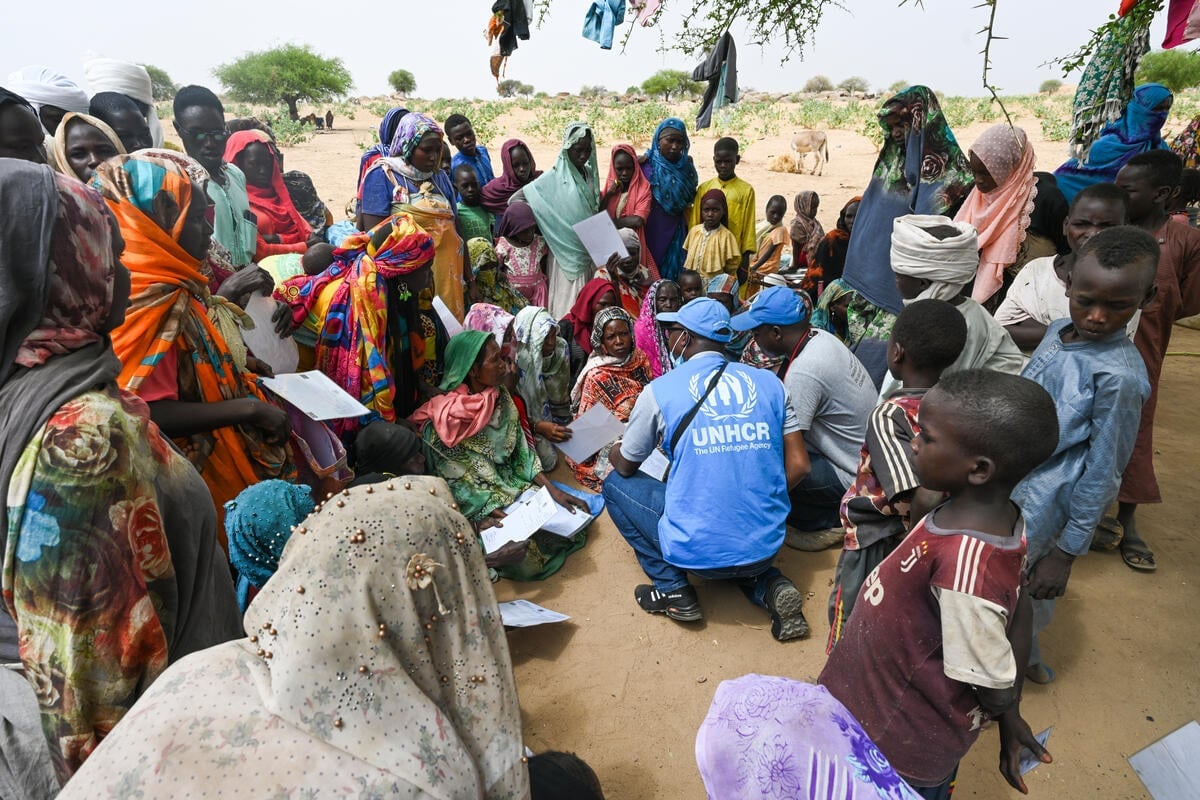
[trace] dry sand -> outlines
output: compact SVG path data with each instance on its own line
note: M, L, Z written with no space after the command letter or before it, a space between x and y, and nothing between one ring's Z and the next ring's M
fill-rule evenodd
M806 554L784 548L779 565L811 598L806 610L814 631L810 640L780 644L770 638L768 617L729 586L697 581L706 620L688 627L640 612L632 597L633 586L645 580L628 548L606 516L591 527L588 544L560 572L543 583L496 585L500 600L522 597L572 616L571 622L512 632L510 638L528 745L535 750L575 750L595 767L612 800L704 797L694 760L694 736L719 681L752 672L812 680L824 664L825 611L837 553ZM1156 463L1165 503L1142 508L1139 525L1160 560L1157 574L1135 573L1110 552L1081 558L1042 646L1059 679L1048 687L1028 685L1022 710L1035 731L1054 726L1049 745L1056 763L1039 767L1026 778L1032 797L1088 800L1149 797L1125 758L1200 714L1200 637L1197 514L1186 497L1193 490L1196 437L1191 409L1200 386L1200 361L1185 354L1200 351L1200 333L1177 327L1167 361L1158 413ZM801 189L815 189L822 198L819 219L830 229L843 202L865 187L877 153L874 144L854 132L830 131L831 158L823 176L777 174L765 170L769 157L786 151L787 136L754 141L746 147L738 173L756 187L760 214L772 193L791 198ZM307 170L337 217L353 193L358 157L377 121L360 111L358 118L286 151L288 167ZM996 733L987 731L962 764L956 797L993 799L1017 796L998 775ZM1064 145L1042 140L1035 122L1026 126L1039 155L1039 168L1051 170L1063 160ZM499 170L498 145L509 136L523 137L521 112L499 119L501 134L488 144ZM695 137L692 148L702 180L713 174L709 157L715 136ZM553 164L557 143L528 140L542 169ZM987 125L977 124L955 131L965 150ZM607 156L601 155L602 174L607 174Z

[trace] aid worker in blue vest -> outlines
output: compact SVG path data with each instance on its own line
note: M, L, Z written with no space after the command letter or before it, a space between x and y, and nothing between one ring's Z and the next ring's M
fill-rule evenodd
M610 516L631 547L652 584L636 586L634 596L641 609L687 623L703 619L698 597L688 580L688 572L710 580L734 580L752 602L771 613L773 637L781 641L807 637L810 628L803 615L801 591L772 564L784 541L790 487L801 481L810 468L799 427L782 383L770 372L726 360L724 350L732 335L729 313L718 301L698 297L676 311L656 315L664 323L674 368L649 384L638 398L622 440L609 452L613 468L602 489ZM663 483L638 468L660 446L672 465Z

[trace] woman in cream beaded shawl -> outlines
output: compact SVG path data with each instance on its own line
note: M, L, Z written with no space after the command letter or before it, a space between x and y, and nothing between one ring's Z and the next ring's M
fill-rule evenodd
M308 797L383 796L401 798L516 800L529 797L528 771L522 757L520 716L508 647L480 548L467 521L455 509L447 483L435 477L413 477L349 490L328 501L294 531L278 570L249 607L244 623L250 637L196 653L169 668L64 790L61 798L96 797L106 787L144 798L178 798L203 788L208 796L285 795Z

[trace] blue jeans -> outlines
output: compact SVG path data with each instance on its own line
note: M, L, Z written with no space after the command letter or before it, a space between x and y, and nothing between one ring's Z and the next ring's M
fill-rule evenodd
M848 487L844 486L832 462L821 454L808 450L811 472L789 492L791 511L788 516L788 523L802 531L817 531L840 526L839 511L842 499Z
M608 512L618 530L632 548L643 570L659 592L668 593L689 585L687 575L689 571L707 580L735 580L750 601L766 609L766 596L771 583L782 574L772 564L774 557L750 564L702 570L685 570L669 563L664 559L659 538L658 523L665 510L665 483L639 472L628 478L621 476L614 469L604 481L603 494Z

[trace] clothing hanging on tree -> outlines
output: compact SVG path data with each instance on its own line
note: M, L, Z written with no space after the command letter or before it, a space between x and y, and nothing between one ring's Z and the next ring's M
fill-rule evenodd
M1200 0L1171 0L1168 10L1166 35L1162 44L1163 49L1171 49L1197 38L1200 31L1196 30L1200 25Z
M725 32L719 39L716 46L703 62L694 69L692 75L693 80L708 82L697 118L696 129L698 130L711 126L713 111L738 101L736 54L736 47L730 32Z
M502 27L498 34L493 34L494 23L489 23L489 43L494 38L498 39L500 48L500 55L505 58L511 55L518 47L518 39L529 40L531 11L530 6L523 0L495 0L491 7L493 14L502 15L503 19Z
M637 13L637 22L644 27L652 25L656 19L658 12L662 5L662 0L629 0L629 8L633 11Z
M607 50L611 49L616 26L624 22L626 7L626 0L595 0L589 8L586 14L582 33L583 37L600 44L601 48Z
M1109 33L1097 46L1094 54L1082 73L1073 102L1073 116L1069 151L1072 158L1084 161L1092 144L1106 125L1122 116L1134 90L1136 69L1141 59L1149 49L1149 28L1137 26L1130 17L1122 17L1120 24L1121 30Z

